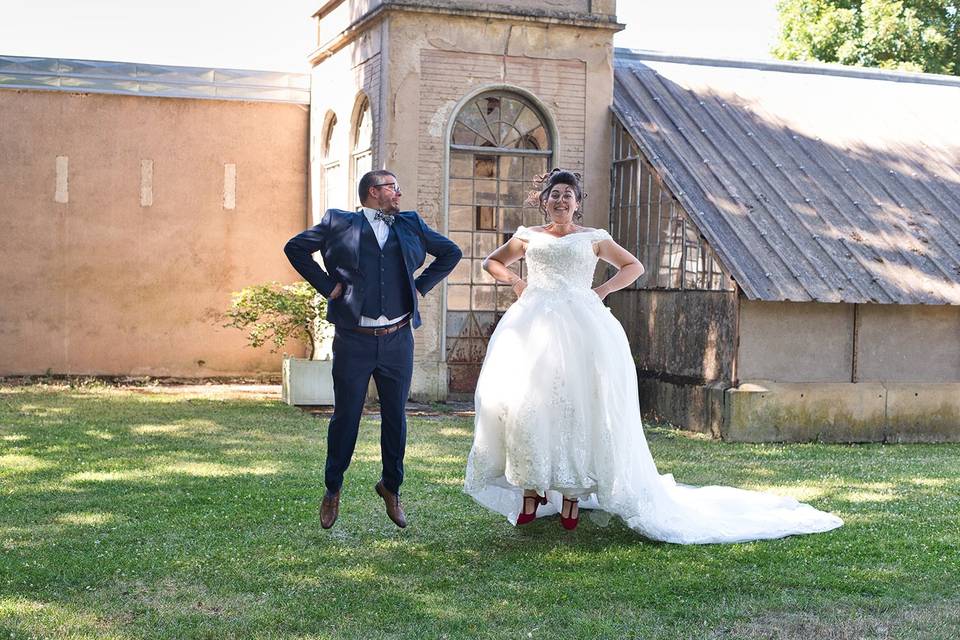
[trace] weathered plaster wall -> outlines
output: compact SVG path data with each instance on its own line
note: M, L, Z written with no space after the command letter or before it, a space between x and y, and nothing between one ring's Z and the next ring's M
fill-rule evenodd
M608 112L612 91L612 32L517 21L423 14L398 14L389 21L391 41L416 44L391 49L389 76L394 97L386 141L387 159L410 175L404 180L415 185L418 207L429 223L440 229L446 228L445 192L446 188L445 159L448 126L465 98L488 89L517 87L541 105L558 131L553 164L583 172L590 199L585 224L605 227L606 207L592 205L608 201ZM446 384L442 336L443 298L431 295L423 302L433 321L423 326L417 341L423 357L438 362L437 379L444 388ZM462 247L469 258L471 247Z
M733 292L628 290L613 293L608 299L609 306L624 326L638 369L641 409L648 418L719 435L723 410L723 392L731 383L733 372L733 356L735 352L737 300Z
M623 290L609 296L608 303L614 313L623 324L641 375L660 374L664 376L696 382L711 382L731 380L736 328L736 298L732 292L640 290Z
M857 381L946 382L960 382L960 306L882 305L859 305L858 310L859 334L858 338Z
M859 305L839 304L743 301L741 307L739 365L739 379L790 382L960 382L960 307L920 305Z
M0 180L4 193L0 214L0 252L3 276L0 280L0 375L44 373L179 376L214 376L280 372L280 355L249 348L239 330L222 328L216 316L228 308L232 291L267 280L296 280L281 250L285 240L304 226L307 193L307 109L298 105L9 90L0 90ZM66 168L58 199L57 157ZM227 164L236 167L235 189L229 184Z
M722 435L725 440L755 442L792 442L813 441L836 442L933 442L960 441L960 383L861 382L857 383L789 382L756 381L742 384L725 392L724 413Z
M412 148L418 148L419 179L424 183L419 201L441 216L443 178L441 165L446 141L442 138L457 105L466 95L501 86L516 86L529 92L543 105L559 130L555 164L582 171L589 196L584 206L585 224L606 227L609 197L609 107L612 97L612 30L529 22L411 14L399 14L390 27L398 41L416 41L418 46L391 53L391 79L397 82L399 109L418 104L418 130L402 125L388 141L388 154L404 154ZM397 124L414 122L397 116Z
M812 440L851 442L874 441L960 441L960 308L951 306L867 305L750 302L742 300L739 369L740 386L726 391L723 435L725 439L747 441L799 441Z
M334 208L352 210L359 205L356 192L360 176L355 176L351 169L357 108L365 95L370 101L370 109L373 125L373 168L382 168L382 111L381 52L384 28L383 23L378 23L312 69L310 96L310 182L311 186L310 219L303 224L317 224L323 216L325 202ZM332 115L337 119L330 142L330 151L325 156L323 147ZM325 175L323 165L337 160L340 166L335 175ZM404 192L406 206L413 206ZM332 195L324 195L328 189Z
M853 358L853 305L837 304L751 301L743 298L740 307L740 341L738 359L738 377L742 380L759 379L781 381L825 382L850 382Z
M587 208L587 224L605 227L608 195L608 113L612 90L612 30L530 22L522 17L483 17L444 12L440 2L426 2L414 10L389 8L363 28L361 36L319 62L314 71L312 137L315 184L323 184L317 167L318 149L328 110L336 112L341 129L349 129L340 113L354 101L330 91L331 85L352 98L362 86L374 105L377 147L374 164L395 171L404 189L403 206L417 209L430 225L442 231L446 228L445 193L445 153L447 128L457 105L468 95L487 88L515 86L529 93L544 106L559 130L556 164L584 172L591 203L600 203ZM439 287L420 302L423 325L416 333L415 372L411 396L421 399L446 398L446 370L442 336L444 309L443 287ZM348 17L358 4L351 8L336 8ZM315 204L313 218L321 213ZM315 201L323 197L316 189Z

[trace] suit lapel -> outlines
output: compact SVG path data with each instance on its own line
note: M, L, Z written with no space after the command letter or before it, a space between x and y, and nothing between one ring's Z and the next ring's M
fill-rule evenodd
M349 246L352 248L354 260L354 269L358 268L360 261L360 251L361 233L365 216L361 211L353 214L351 221L350 235L349 240Z
M408 253L412 237L405 225L397 217L397 221L390 227L391 231L395 233L400 246L401 253L404 263L408 270L410 270L409 258Z

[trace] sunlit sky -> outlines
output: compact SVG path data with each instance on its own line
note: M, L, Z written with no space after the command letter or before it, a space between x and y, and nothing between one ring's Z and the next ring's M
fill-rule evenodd
M0 22L0 55L123 61L190 66L276 70L307 72L307 55L315 46L315 26L311 17L323 0L163 0L3 0ZM777 34L776 0L671 0L667 1L618 0L618 19L628 27L614 38L616 46L712 57L760 59L769 58L769 49Z

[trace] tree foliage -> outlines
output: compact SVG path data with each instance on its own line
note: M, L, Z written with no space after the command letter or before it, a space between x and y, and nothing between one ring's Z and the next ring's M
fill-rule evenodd
M310 348L310 359L314 356L316 338L325 322L326 301L306 281L285 285L274 282L245 287L241 291L233 293L231 308L225 315L227 322L223 327L233 327L247 332L248 345L257 348L271 341L274 346L269 351L275 352L282 348L290 338L307 343Z
M778 0L781 27L780 40L772 51L777 58L788 60L816 60L850 65L933 73L960 75L960 0Z

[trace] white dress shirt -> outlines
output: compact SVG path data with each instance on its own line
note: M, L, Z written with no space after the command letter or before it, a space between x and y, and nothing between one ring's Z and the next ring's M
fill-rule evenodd
M376 219L377 210L366 207L362 207L362 211L374 232L381 249L383 248L388 238L390 230L390 226L385 221ZM399 317L390 319L383 315L378 318L370 318L366 316L361 316L359 325L365 327L379 327L394 324L404 319L408 314L404 314Z

